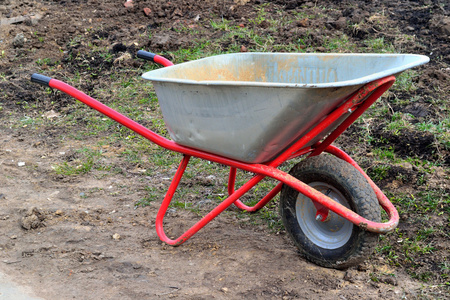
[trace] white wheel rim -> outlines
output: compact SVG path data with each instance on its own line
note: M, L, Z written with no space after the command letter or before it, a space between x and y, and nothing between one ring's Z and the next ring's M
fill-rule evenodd
M352 235L353 227L352 223L331 211L329 211L329 216L325 222L317 221L316 218L316 209L311 199L299 193L296 203L296 214L299 225L303 232L309 240L319 247L327 249L336 249L341 247L347 243ZM307 184L310 186L346 207L350 208L348 203L344 196L334 187L324 182L314 182Z

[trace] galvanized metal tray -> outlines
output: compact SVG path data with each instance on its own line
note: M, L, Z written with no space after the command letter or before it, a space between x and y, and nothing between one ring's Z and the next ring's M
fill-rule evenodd
M176 143L249 163L260 163L272 160L284 149L300 138L362 86L367 83L386 76L398 74L408 69L429 62L429 57L409 54L313 54L269 53L241 53L214 56L144 73L142 77L153 82L167 128L171 137ZM334 124L312 142L319 140L339 124Z

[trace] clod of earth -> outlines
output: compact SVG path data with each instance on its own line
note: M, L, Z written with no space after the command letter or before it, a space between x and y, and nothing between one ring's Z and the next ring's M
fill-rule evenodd
M34 229L45 226L44 222L45 218L45 216L38 208L34 207L27 212L25 216L21 218L20 224L23 228L27 230Z
M26 38L25 38L23 33L20 33L16 35L12 42L12 45L16 48L23 47L26 41Z

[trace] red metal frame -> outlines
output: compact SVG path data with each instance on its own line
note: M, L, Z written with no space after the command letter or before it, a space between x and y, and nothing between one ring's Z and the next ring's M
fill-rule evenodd
M182 244L227 208L234 203L239 208L248 211L257 211L263 207L279 193L283 184L288 185L313 200L319 211L320 218L325 219L329 209L354 224L372 232L381 233L389 232L397 226L399 219L398 213L394 206L359 166L343 151L330 144L394 83L396 77L388 76L365 85L356 92L317 125L272 161L262 164L250 164L176 144L176 143L159 135L67 84L58 80L51 79L48 85L73 97L162 147L183 154L183 158L181 162L158 212L155 223L157 233L161 240L173 246ZM289 159L308 154L312 156L318 155L323 152L327 152L350 163L364 175L374 190L381 206L387 213L390 221L383 223L378 223L366 219L295 178L276 168ZM229 196L210 212L179 237L171 240L165 233L163 227L164 217L189 162L191 156L230 166L228 189ZM255 205L250 208L238 199L266 177L271 177L281 182ZM342 116L350 112L349 116L331 133L324 140L310 147L305 147L308 143ZM235 191L236 173L238 169L254 173L256 175Z

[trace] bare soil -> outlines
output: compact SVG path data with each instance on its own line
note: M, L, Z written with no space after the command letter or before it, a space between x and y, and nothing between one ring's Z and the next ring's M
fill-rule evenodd
M211 27L211 21L229 20L232 26L252 26L261 36L266 33L269 24L249 22L258 16L258 7L266 2L265 11L275 18L301 12L318 16L282 27L270 36L280 44L292 42L297 36L308 36L307 51L323 51L324 37L345 33L363 48L365 38L383 37L405 52L428 55L432 60L413 81L420 88L414 92L421 100L411 105L391 106L392 113L400 110L430 121L442 114L440 108L428 104L430 99L449 96L450 30L449 3L440 0L398 1L217 1L173 0L169 1L134 1L134 6L126 8L120 0L58 0L32 1L0 0L0 18L7 20L26 15L24 21L0 24L0 253L0 271L13 277L16 282L32 289L35 295L47 299L242 299L377 299L450 298L439 266L450 261L448 235L435 233L432 242L436 250L420 257L420 262L403 260L397 265L388 262L385 252L373 255L366 263L348 270L335 270L318 267L302 258L283 230L272 230L263 223L252 224L232 209L221 215L184 245L174 248L160 242L155 231L154 222L161 198L146 206L136 206L137 201L147 196L146 186L166 188L177 164L162 168L151 164L137 165L125 160L121 154L127 146L126 140L103 146L105 164L116 166L122 170L108 175L97 171L77 176L63 176L55 173L53 166L76 159L77 149L94 144L110 131L75 139L76 133L89 124L81 117L70 124L54 121L74 109L73 100L59 93L51 93L29 82L29 75L37 71L56 78L79 78L76 87L97 98L109 87L113 73L126 72L136 79L143 70L144 63L133 56L141 48L164 54L171 60L170 51L195 46L195 39L208 37L212 42L222 35ZM412 156L441 163L427 182L450 193L448 167L450 163L448 150L437 148L432 133L403 131L401 135L389 135L379 126L372 132L377 141L371 146L393 145L396 154L402 157ZM377 182L385 191L409 191L420 189L415 184L420 176L413 167L403 165L390 169L388 176ZM175 235L198 217L196 213L178 208L171 210L166 218L170 235ZM204 194L211 193L214 184L223 185L227 180L215 178L213 184L201 174L186 184L202 186ZM344 149L358 147L355 137L364 130L353 126L339 142ZM400 228L406 235L425 220L402 214ZM450 230L448 212L431 216L426 220L446 232ZM16 121L47 114L48 123L16 125ZM91 50L92 45L107 48L113 60L106 60ZM411 275L412 270L436 274L425 281ZM243 50L252 48L252 41L236 37L235 41ZM201 29L195 37L182 30L182 26ZM416 37L412 41L397 39L403 33ZM370 170L371 162L368 154L361 164ZM150 168L151 176L144 176L140 170ZM409 98L407 94L396 92L396 98ZM399 241L388 237L389 243L395 246ZM78 36L84 37L83 42L74 42ZM144 14L144 8L151 8L149 15ZM220 44L225 52L230 45ZM208 212L206 204L199 212ZM395 180L401 174L404 182ZM350 28L348 23L361 25Z

